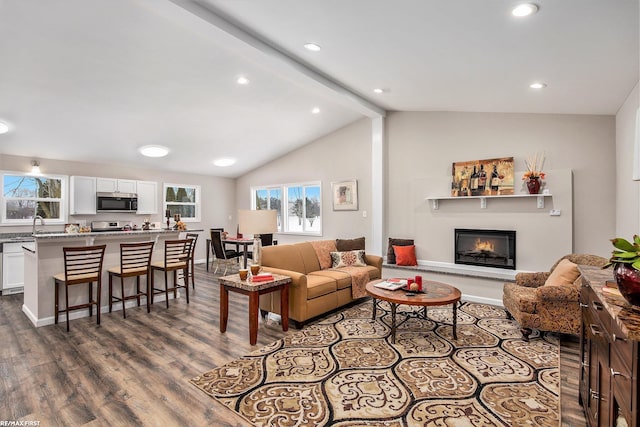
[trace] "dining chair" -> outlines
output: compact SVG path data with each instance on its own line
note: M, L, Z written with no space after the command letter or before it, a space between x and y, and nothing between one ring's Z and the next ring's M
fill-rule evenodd
M189 272L188 276L189 276L191 280L192 288L195 289L194 273L195 261L195 251L197 242L199 235L196 233L187 233L186 236L187 239L192 239L190 254Z
M212 251L214 255L214 259L216 262L216 268L213 274L216 274L220 265L220 263L224 263L225 265L224 275L226 275L227 269L230 264L233 264L234 260L237 264L239 258L244 254L236 250L224 249L223 247L221 233L220 231L211 231L211 245Z
M89 316L93 316L93 306L96 305L97 317L97 325L100 325L101 289L102 279L102 269L106 245L99 245L95 246L63 247L64 263L65 272L54 275L54 286L55 310L54 323L58 324L59 313L65 313L66 317L66 329L69 333L69 312L75 310L89 308ZM80 284L88 284L88 302L69 306L69 291L71 287ZM65 308L60 310L59 303L59 289L60 285L64 285L65 293ZM93 294L93 283L97 282L97 291L95 300Z
M185 288L186 301L189 305L189 297L188 278L192 239L178 239L176 240L165 240L163 260L151 263L152 274L151 277L151 283L152 293L151 304L153 304L155 295L164 293L166 297L166 307L169 308L169 291L173 291L175 299L177 296L177 288ZM164 289L155 287L155 271L164 272ZM179 269L182 271L183 285L179 284L177 273ZM173 286L169 288L169 272L173 272Z
M113 301L122 302L122 307L123 317L126 318L125 303L127 300L136 299L139 307L141 303L141 296L146 296L147 311L149 314L150 310L151 298L150 294L151 286L150 276L151 270L151 258L154 245L153 240L149 242L129 243L120 243L120 265L109 268L107 270L109 274L109 312L112 313ZM124 283L125 279L130 277L136 277L136 283L135 293L126 296ZM120 277L120 297L113 294L113 277ZM145 288L141 290L140 281L141 276L145 276Z

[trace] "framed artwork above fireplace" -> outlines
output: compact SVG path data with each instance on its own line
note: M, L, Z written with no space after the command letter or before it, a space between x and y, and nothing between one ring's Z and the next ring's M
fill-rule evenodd
M513 157L505 157L501 158L456 162L452 164L452 174L451 197L506 195L514 195L514 170Z

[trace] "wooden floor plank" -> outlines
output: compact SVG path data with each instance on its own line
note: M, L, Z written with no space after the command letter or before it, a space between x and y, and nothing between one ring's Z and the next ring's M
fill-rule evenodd
M201 264L196 266L196 289L190 292L191 303L187 305L184 296L171 301L168 310L162 298L157 298L151 313L146 313L146 306L127 308L127 318L123 319L121 310L103 314L101 326L96 325L96 317L71 320L71 332L65 332L65 324L34 328L21 310L22 294L0 296L0 418L7 420L33 420L47 426L67 426L72 425L103 426L134 425L138 426L187 425L246 426L245 421L189 383L190 378L242 356L295 331L283 332L280 325L260 319L257 346L249 346L248 325L248 298L232 292L229 302L229 323L226 334L219 333L219 290L216 277ZM579 358L577 341L563 338L561 360L563 426L584 427L584 417L577 399L577 385Z

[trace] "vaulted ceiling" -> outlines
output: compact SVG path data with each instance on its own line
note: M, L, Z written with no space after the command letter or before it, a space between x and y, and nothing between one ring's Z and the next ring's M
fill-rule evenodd
M386 111L459 111L591 114L614 115L638 81L639 67L638 0L538 0L539 12L527 18L515 18L509 13L517 1L437 0L243 0L0 0L0 120L9 124L10 132L0 136L0 154L135 165L166 170L235 177L363 117L383 116ZM148 144L164 145L172 151L164 158L144 158L137 149ZM237 158L237 164L226 168L215 167L211 161L223 157ZM548 86L540 91L528 88L532 81L542 81ZM302 46L310 41L321 46L319 53L307 50ZM242 75L250 82L241 86L235 81Z

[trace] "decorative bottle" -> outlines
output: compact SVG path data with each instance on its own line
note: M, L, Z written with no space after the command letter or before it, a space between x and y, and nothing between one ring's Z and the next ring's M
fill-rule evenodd
M493 167L493 171L491 175L490 187L492 192L496 192L493 194L497 194L499 187L500 182L499 175L497 171L497 167L494 163Z

